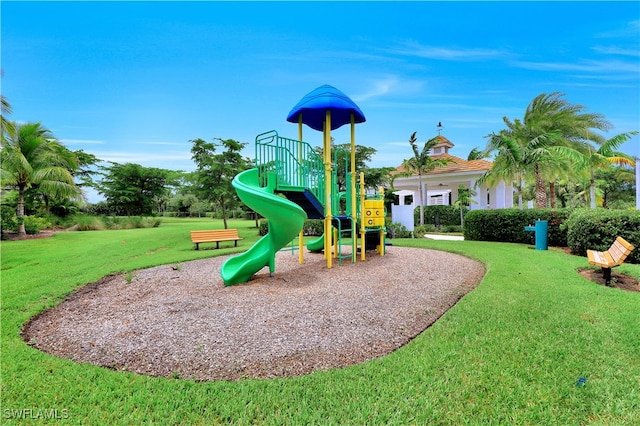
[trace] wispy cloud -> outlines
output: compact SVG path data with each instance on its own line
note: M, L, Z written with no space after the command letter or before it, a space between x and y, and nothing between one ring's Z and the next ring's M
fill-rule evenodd
M185 142L174 142L158 141L154 141L152 142L142 142L139 144L144 145L148 145L169 146L178 146L182 147L190 145L189 144Z
M624 27L596 34L596 37L601 38L618 38L633 37L637 38L640 34L640 19L631 21Z
M99 140L83 139L62 139L61 142L66 145L99 145L104 144L104 141Z
M420 91L424 85L424 81L401 79L396 76L390 76L388 77L369 81L364 92L358 94L353 96L354 101L361 102L389 95L393 95L414 94Z
M544 71L559 71L576 72L599 73L612 73L616 72L627 73L637 73L639 70L639 65L636 63L612 60L608 61L601 61L591 60L573 63L563 62L539 62L517 61L512 63L513 66L521 68Z
M597 46L592 49L597 52L608 55L616 55L625 56L640 57L640 49L625 49L615 46Z
M126 163L149 164L157 162L172 161L192 161L190 152L170 152L160 153L138 152L116 151L105 151L103 152L96 152L94 155L104 161L120 163Z
M466 61L487 60L505 56L505 52L497 49L475 48L460 48L442 47L423 45L415 41L406 41L395 47L387 50L394 54L449 61Z

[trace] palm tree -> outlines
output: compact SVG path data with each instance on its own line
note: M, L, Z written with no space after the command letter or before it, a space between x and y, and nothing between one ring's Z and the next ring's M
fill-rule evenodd
M513 121L503 118L507 128L504 132L511 138L515 140L521 149L521 158L523 165L532 172L535 180L535 196L537 208L544 208L547 204L546 183L554 174L553 170L561 167L560 163L567 160L560 151L554 149L559 146L570 146L585 140L585 136L595 137L591 129L606 130L611 127L610 123L604 119L602 115L584 112L585 108L580 105L570 103L561 97L565 96L557 91L550 94L542 94L533 99L528 106L522 121L517 119Z
M6 119L6 114L11 114L12 110L11 106L7 100L4 95L0 95L0 116L1 138L5 138L8 132L10 132L14 124Z
M471 203L475 203L473 197L475 194L471 188L467 188L464 184L460 184L458 188L458 197L454 204L454 205L460 209L460 225L464 228L464 220L463 207L470 207Z
M478 147L474 147L469 153L466 161L470 161L482 159L486 158L487 154L486 151L480 150L480 148Z
M589 188L590 204L591 209L596 209L596 190L595 169L606 167L612 164L619 165L634 166L635 162L633 158L626 154L616 151L617 148L633 136L638 134L637 130L619 134L607 140L597 149L591 144L587 142L583 142L579 148L574 152L579 152L578 161L582 161L588 167L590 182ZM571 153L566 154L571 155Z
M494 133L488 136L489 140L485 151L485 155L489 155L493 152L497 151L494 161L490 170L477 180L476 186L485 183L490 183L494 184L502 180L506 182L514 182L518 199L519 208L523 209L523 199L522 194L523 190L524 178L526 172L525 163L523 159L523 149L514 138L512 138L508 132L503 130L498 134Z
M435 168L446 166L451 160L447 158L441 158L435 159L430 156L431 149L439 143L441 137L437 136L425 142L423 149L420 151L417 145L416 132L413 132L410 137L409 142L414 154L412 158L403 160L402 166L406 171L399 176L409 177L418 173L420 198L420 226L424 225L424 191L422 183L422 176Z
M2 166L0 181L3 188L9 187L18 190L18 199L17 214L19 226L18 233L22 235L26 234L24 223L24 194L27 189L36 186L44 193L49 195L76 198L80 198L80 191L74 182L71 171L77 166L73 164L74 159L67 155L63 155L64 149L55 139L49 130L45 128L39 123L30 123L23 125L12 124L7 130L7 137L2 139L0 155Z

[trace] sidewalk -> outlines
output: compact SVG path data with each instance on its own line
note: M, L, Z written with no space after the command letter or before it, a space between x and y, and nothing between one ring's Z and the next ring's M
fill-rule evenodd
M433 234L425 234L424 237L429 239L440 240L448 240L463 241L465 237L461 236Z

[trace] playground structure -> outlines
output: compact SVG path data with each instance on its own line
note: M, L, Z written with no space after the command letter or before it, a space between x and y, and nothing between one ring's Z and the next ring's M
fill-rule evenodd
M363 113L354 102L338 89L324 84L306 95L293 107L286 120L298 124L298 140L280 137L275 130L257 135L255 145L255 168L242 172L234 178L232 183L240 199L249 207L268 220L268 233L245 252L229 259L222 264L220 274L226 286L246 282L263 267L268 266L271 274L275 273L275 254L298 236L299 262L304 263L303 225L306 219L324 219L324 235L306 244L310 252L324 252L328 268L332 268L334 257L341 264L344 259L351 259L351 263L356 263L359 240L361 260L365 260L366 250L375 249L383 257L385 252L385 222L383 194L365 194L364 173L360 172L358 183L355 162L355 124L366 121ZM336 149L332 159L331 132L350 123L351 146L349 159L344 150ZM309 144L303 141L303 124L323 133L322 156ZM337 164L341 152L344 159L345 188L338 188ZM341 253L344 245L351 245L350 253ZM350 243L342 243L345 236L350 236Z

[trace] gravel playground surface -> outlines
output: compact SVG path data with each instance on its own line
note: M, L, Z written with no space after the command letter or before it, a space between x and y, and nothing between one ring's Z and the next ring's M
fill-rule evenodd
M275 277L269 277L268 268L263 268L247 284L225 287L219 275L220 266L227 256L167 265L136 271L131 276L113 275L79 289L59 305L33 318L23 329L23 338L31 345L51 354L76 361L153 376L177 377L198 380L230 380L294 376L356 364L388 354L406 344L430 325L480 282L485 272L483 264L462 256L438 251L391 246L384 257L368 251L366 261L353 264L347 261L328 270L322 254L305 253L305 264L298 264L298 252L278 252Z

